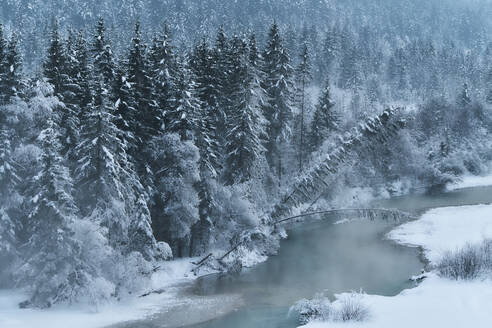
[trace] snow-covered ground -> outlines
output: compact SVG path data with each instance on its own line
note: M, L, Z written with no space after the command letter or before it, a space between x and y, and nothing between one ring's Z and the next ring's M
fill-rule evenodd
M362 301L370 310L370 319L362 323L313 322L304 327L313 328L335 327L394 328L434 327L459 328L465 327L482 328L488 328L492 326L492 281L488 279L483 279L472 281L455 281L439 277L435 273L431 273L428 278L416 288L406 290L394 297L386 297L374 295L364 295ZM388 237L404 244L423 247L425 256L432 262L437 262L444 251L459 248L469 243L476 243L492 237L492 205L471 206L440 208L431 210L423 215L419 220L402 225L389 233Z
M451 191L454 190L462 189L466 188L479 187L488 186L492 185L492 173L484 176L466 176L461 179L461 180L447 186L447 190Z
M424 214L419 220L408 223L398 227L389 233L388 237L402 244L419 246L423 247L426 258L432 263L436 263L446 251L453 251L464 247L468 243L475 244L487 239L492 239L492 205L478 205L474 206L468 206L441 208L431 210Z
M181 286L195 277L190 273L193 266L190 259L162 263L162 269L152 276L152 285L148 290L164 290L162 294L153 294L146 297L137 297L122 301L116 304L110 304L102 306L97 309L70 307L45 310L19 309L18 303L28 298L21 292L0 290L0 328L7 328L66 328L68 323L71 328L91 328L102 327L120 322L135 320L156 313L168 304L176 303L177 294L181 291Z

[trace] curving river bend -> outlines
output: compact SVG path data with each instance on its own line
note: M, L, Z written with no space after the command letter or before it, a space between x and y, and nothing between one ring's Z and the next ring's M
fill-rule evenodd
M195 300L165 310L145 320L118 325L118 327L146 328L169 327L210 328L289 328L298 326L296 319L288 316L289 307L302 298L310 298L320 291L329 295L354 290L362 290L368 293L390 296L412 286L409 277L420 272L424 265L421 261L419 249L398 245L384 238L385 234L398 223L383 221L356 220L343 224L334 224L341 216L324 216L321 220L295 225L289 231L289 238L282 241L278 256L271 257L266 262L246 270L238 277L215 275L206 276L199 279L190 287L184 289L183 296ZM460 190L432 195L412 195L375 202L374 207L396 208L417 215L430 208L492 203L492 187L479 187Z

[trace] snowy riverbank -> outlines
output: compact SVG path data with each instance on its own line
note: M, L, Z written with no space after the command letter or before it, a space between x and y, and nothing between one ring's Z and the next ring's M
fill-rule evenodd
M446 189L449 191L475 187L480 187L491 186L492 184L492 173L491 173L481 176L475 176L471 175L465 176L458 181L454 183L448 185Z
M488 279L480 279L472 281L455 281L440 277L432 273L418 287L406 290L394 297L386 297L374 295L364 295L361 302L369 308L370 316L368 321L361 323L333 323L313 322L304 327L310 328L339 327L390 328L397 327L401 328L410 327L460 327L488 328L492 319L492 282ZM492 205L469 206L441 208L431 210L423 215L419 220L402 225L389 233L388 237L400 243L423 248L424 254L431 263L437 262L445 251L452 251L462 247L469 243L478 243L488 238L492 238Z
M70 328L92 328L108 326L116 323L140 319L162 310L167 304L171 305L177 302L177 297L182 285L195 278L191 273L193 258L162 263L164 268L153 275L150 290L160 290L165 292L158 294L153 294L146 297L137 297L129 298L118 303L103 305L98 308L76 307L57 307L49 310L19 309L18 304L28 297L18 290L12 291L0 290L0 328L29 328L33 327L44 328L64 328L70 322Z

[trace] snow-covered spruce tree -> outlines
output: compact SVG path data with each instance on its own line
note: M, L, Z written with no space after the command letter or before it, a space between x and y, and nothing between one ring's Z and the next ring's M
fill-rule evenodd
M6 99L8 94L7 86L4 84L5 78L8 73L7 59L6 58L8 44L6 39L4 35L3 26L4 25L0 24L0 105L7 103Z
M231 71L233 68L233 57L236 55L231 48L232 41L228 39L222 26L221 26L218 31L214 47L211 54L212 64L212 73L215 79L215 84L214 86L217 91L217 107L215 116L216 122L216 137L218 142L221 147L225 146L227 134L227 126L230 114L234 105L231 100L232 90L230 81L231 77Z
M388 68L388 76L389 80L392 85L393 96L396 98L400 98L404 95L404 91L408 88L407 75L408 67L407 57L404 48L397 48L389 61Z
M249 59L250 69L254 69L257 73L257 75L260 75L261 70L262 66L261 60L262 60L260 53L258 49L256 37L254 33L252 33L249 38L248 46L249 54Z
M162 109L158 107L154 97L150 66L147 55L146 46L142 43L141 36L140 24L138 21L135 26L135 30L128 60L128 81L132 87L132 107L136 109L136 113L135 122L131 122L135 129L134 134L138 147L143 146L161 131L163 120L163 114Z
M469 91L468 83L464 83L460 92L456 100L457 105L461 107L463 109L461 110L466 110L465 108L469 105L470 105L472 101L470 96Z
M71 159L75 158L73 152L78 141L79 117L79 113L80 109L77 105L76 92L77 86L74 82L76 71L74 63L75 58L70 55L73 45L73 38L69 39L65 45L61 39L58 28L58 22L55 20L51 33L51 38L46 59L44 63L44 75L54 88L54 95L58 97L65 105L57 107L57 116L59 127L63 130L59 133L62 146L62 154L67 156Z
M296 122L298 126L296 133L296 137L298 144L298 153L299 171L302 171L305 159L306 139L306 113L308 108L307 89L312 79L311 69L312 69L309 51L307 44L304 44L300 56L300 62L296 70L296 105L298 106L300 111L299 116L299 120Z
M128 81L128 77L126 71L126 62L116 65L115 72L115 78L112 87L111 97L114 102L115 112L115 124L121 134L118 138L126 145L128 154L136 153L137 146L134 134L135 131L134 124L137 115L136 110L133 106L134 104L132 96L132 86Z
M105 85L108 86L112 83L115 77L115 67L113 51L109 42L106 38L105 33L105 26L104 21L101 17L96 24L96 29L91 49L94 71L96 77L102 76Z
M191 231L192 235L191 239L190 252L192 256L200 255L209 247L212 240L213 225L212 214L213 210L216 205L213 196L213 182L218 176L218 171L222 166L220 162L219 149L219 145L216 137L215 128L216 119L214 115L210 115L209 107L206 103L200 102L200 107L196 117L195 144L199 151L199 157L198 166L200 175L200 179L196 186L196 190L198 191L199 203L198 207L199 221L193 226ZM197 94L199 99L201 93L200 84L197 84ZM201 94L205 97L207 95Z
M169 122L166 132L178 134L183 142L192 140L197 127L197 116L200 110L200 103L196 97L196 86L192 78L186 58L179 59L178 69L175 78L175 84L167 115Z
M43 72L49 83L53 84L54 90L54 94L61 97L59 98L63 101L62 93L63 87L68 83L68 77L65 72L66 64L66 55L59 31L58 21L54 21L50 35L50 41L47 53L47 57L43 66Z
M18 37L14 32L7 44L6 40L3 37L2 27L0 25L0 100L0 104L5 104L10 102L13 98L21 96L24 86L22 75L22 60L18 48Z
M110 105L107 91L102 84L102 76L100 83L97 87L92 107L87 113L83 121L81 137L81 142L77 149L78 155L77 183L79 187L77 198L84 215L98 221L100 225L106 228L108 232L107 237L112 246L124 254L129 252L136 251L142 254L148 261L157 255L157 246L150 227L150 216L146 202L147 197L126 151L126 144L120 138L122 133L115 124L114 107Z
M382 93L380 83L376 76L372 76L367 82L366 88L365 89L367 98L370 106L375 106L380 100L382 96Z
M72 162L75 160L75 148L78 144L81 113L86 108L82 108L81 104L84 96L82 88L78 85L80 67L78 61L78 50L76 47L76 37L73 31L69 29L68 37L65 41L64 46L64 65L63 69L64 79L64 83L59 88L59 95L65 106L61 118L60 125L64 131L62 137L62 155Z
M171 109L171 102L175 91L176 77L179 71L175 53L176 51L172 43L169 27L166 22L163 28L163 32L154 38L149 53L150 67L154 88L155 99L159 108L163 111L163 123L166 128L169 124L168 114Z
M0 117L0 262L2 265L0 268L0 287L3 283L6 277L4 275L8 274L11 269L11 265L18 256L17 247L18 240L16 235L20 228L21 223L11 218L10 211L12 207L18 206L18 199L17 185L19 181L19 176L17 175L16 164L12 159L11 138L7 125L4 118Z
M75 37L72 55L74 57L73 62L74 66L72 67L74 75L74 79L73 80L76 85L75 91L77 102L79 109L78 115L79 119L82 117L84 110L85 112L92 99L91 80L91 68L90 64L89 51L87 46L88 42L85 37L83 31L79 31Z
M200 102L200 111L197 118L199 124L197 128L196 137L196 143L200 151L201 156L202 168L207 168L213 177L216 177L222 166L219 140L217 129L217 122L220 122L225 115L224 109L219 107L218 83L213 68L213 57L204 38L195 48L190 58L190 65L192 70L193 78L196 84L197 97Z
M340 52L340 44L338 26L335 25L332 29L328 30L325 37L322 50L325 63L324 61L325 72L328 74L332 73L336 60L339 56Z
M337 114L334 110L335 103L333 101L331 97L330 85L328 81L327 81L318 101L313 117L310 134L310 148L315 151L327 140L329 136L339 128L339 118Z
M195 85L190 72L186 59L182 58L176 62L177 68L175 73L171 98L168 100L169 106L166 117L168 122L165 134L155 137L150 144L148 152L150 156L150 168L154 175L154 187L151 199L152 226L157 240L163 240L170 244L175 257L190 256L191 238L191 228L198 220L198 195L195 187L200 179L198 167L199 152L193 142L195 133L197 129L197 116L201 110L200 103L196 97Z
M29 192L29 205L31 209L28 220L32 233L23 252L24 262L19 271L18 281L28 285L32 291L32 296L25 306L45 308L57 303L74 301L78 296L79 291L84 288L91 278L90 270L85 264L79 261L80 244L73 238L72 224L77 212L72 196L72 183L68 170L63 164L63 160L60 154L59 136L57 134L58 126L50 119L39 137L42 151L42 167L38 175L33 178Z
M485 88L486 86L485 95L485 100L488 105L492 105L492 65L490 65L490 66L485 74Z
M260 100L262 96L259 85L259 80L255 69L251 63L246 42L235 37L232 43L233 53L232 70L230 74L231 102L233 104L228 122L228 131L226 141L226 151L225 168L224 177L227 185L231 185L248 181L251 177L256 164L259 158L264 154L265 150L262 144L262 138L265 134L264 125L264 119L261 113Z
M269 32L267 45L263 55L264 64L263 69L264 76L263 77L262 86L266 93L266 99L263 105L263 114L268 122L266 146L267 152L267 159L272 170L276 172L280 183L283 171L282 162L282 148L291 133L292 107L291 109L292 93L292 83L291 79L293 70L290 64L290 58L283 44L278 25L275 22L271 27Z
M345 89L358 89L362 83L360 74L361 74L360 70L357 46L348 41L347 41L342 49L342 56L340 66L340 71L338 83L339 87Z

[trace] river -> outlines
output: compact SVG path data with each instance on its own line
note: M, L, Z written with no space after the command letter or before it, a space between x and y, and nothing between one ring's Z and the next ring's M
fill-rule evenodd
M328 215L289 227L289 237L281 242L279 254L235 277L224 275L211 275L200 278L191 286L184 289L184 294L196 299L197 303L193 303L167 310L143 321L128 323L120 327L144 328L171 327L210 328L287 328L299 326L296 319L288 316L289 307L302 298L310 298L321 291L328 295L355 290L362 290L367 293L390 296L398 294L404 289L412 287L409 277L418 273L425 265L421 262L419 249L398 245L384 237L398 223L381 220L372 221L355 219L343 224L335 224L341 216ZM459 190L431 195L411 195L373 202L373 207L395 208L417 215L430 208L488 203L492 203L492 186Z

